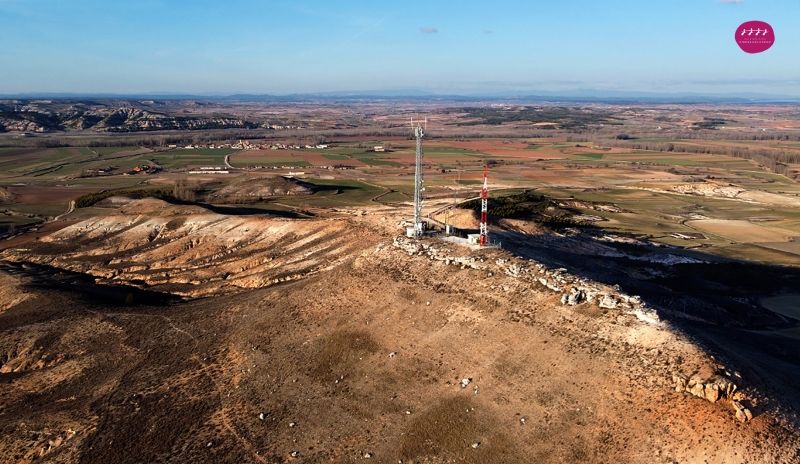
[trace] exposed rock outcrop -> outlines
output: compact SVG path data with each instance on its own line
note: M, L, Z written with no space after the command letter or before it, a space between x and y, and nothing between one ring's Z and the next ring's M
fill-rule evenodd
M692 184L680 185L672 187L672 190L679 193L711 197L717 197L736 198L741 193L746 191L745 189L729 185L728 186L724 186L712 183L694 183Z
M707 379L703 379L697 376L689 378L681 374L677 374L672 377L675 384L675 392L681 392L688 393L699 398L705 399L711 403L715 403L721 400L729 400L734 409L736 419L745 422L751 420L753 416L752 412L743 406L740 402L743 396L738 390L738 386L725 376L718 375Z

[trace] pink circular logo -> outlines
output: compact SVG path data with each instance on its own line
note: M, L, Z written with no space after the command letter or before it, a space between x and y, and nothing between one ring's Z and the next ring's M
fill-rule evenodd
M775 40L773 28L765 22L759 21L748 21L739 26L736 31L735 36L736 41L739 46L744 52L753 54L763 52L769 49L773 45Z

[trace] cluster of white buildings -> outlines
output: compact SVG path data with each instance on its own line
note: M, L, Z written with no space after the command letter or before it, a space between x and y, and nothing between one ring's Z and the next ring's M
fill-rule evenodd
M323 144L318 144L314 145L308 144L303 145L297 144L286 144L282 143L268 144L264 144L252 143L246 140L240 140L239 142L232 144L197 144L193 145L191 144L181 147L176 144L172 144L168 145L168 148L173 149L181 148L182 149L220 149L224 148L233 149L271 149L275 150L282 149L327 149L329 145Z
M328 148L328 145L321 144L315 145L308 145L310 144L302 145L292 144L288 145L279 143L280 144L274 144L269 146L270 149L324 149Z
M314 145L308 144L303 145L297 144L286 144L282 143L264 144L252 143L246 140L241 140L237 143L229 146L235 149L271 149L275 150L288 149L327 149L329 145L321 144Z
M179 148L185 149L213 149L234 148L238 148L229 144L200 144L194 145L190 144ZM180 147L176 144L171 144L167 147L172 149Z
M267 129L282 130L303 129L304 127L296 125L280 125L268 124L264 124L261 126Z

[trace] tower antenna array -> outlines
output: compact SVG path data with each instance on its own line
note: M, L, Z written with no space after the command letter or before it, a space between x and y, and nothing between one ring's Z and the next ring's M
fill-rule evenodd
M488 241L488 228L487 224L488 214L488 165L485 165L484 180L483 187L481 191L481 211L480 234L480 246L486 246Z
M423 127L419 124L413 129L416 137L416 160L415 181L414 204L414 215L413 236L420 237L423 235L424 225L422 221L422 210L423 202L422 193L424 192L422 162L423 155L422 148L422 139L424 135ZM412 129L413 127L413 117L412 119Z

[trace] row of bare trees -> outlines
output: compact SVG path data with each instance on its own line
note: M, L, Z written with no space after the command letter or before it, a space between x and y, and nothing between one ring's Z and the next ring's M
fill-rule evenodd
M180 178L176 180L173 192L173 197L179 200L189 202L195 202L197 199L197 195L199 188L199 184L195 181L191 181L186 178Z
M792 174L789 164L800 164L800 151L769 148L752 148L740 146L701 145L689 143L681 143L610 139L594 142L609 147L626 148L639 150L699 154L723 155L752 160L773 172L788 176Z

